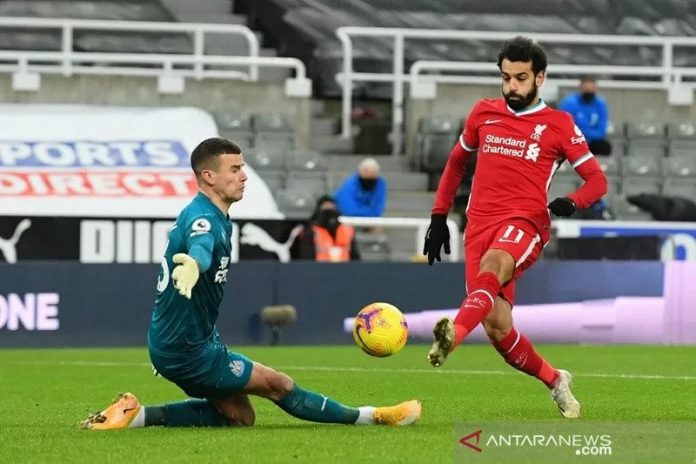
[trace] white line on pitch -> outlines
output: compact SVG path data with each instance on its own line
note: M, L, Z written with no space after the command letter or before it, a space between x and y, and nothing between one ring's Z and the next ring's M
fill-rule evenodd
M438 369L402 368L377 368L355 367L277 365L272 367L279 370L292 370L338 372L360 372L383 373L427 374L442 375L518 375L517 371L511 369L503 371L497 370ZM648 380L675 380L696 381L696 376L678 376L643 374L582 373L572 373L577 377L604 378ZM151 367L151 363L119 362L77 361L58 361L54 362L23 362L11 363L17 365L54 365L100 367Z

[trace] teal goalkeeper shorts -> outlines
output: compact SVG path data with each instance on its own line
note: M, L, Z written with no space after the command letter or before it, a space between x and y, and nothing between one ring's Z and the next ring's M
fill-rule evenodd
M252 361L239 353L229 351L225 345L220 343L211 343L195 353L189 351L180 353L162 352L151 346L149 347L151 361L155 369L161 376L174 383L189 396L199 398L224 398L239 394L249 381L253 367Z

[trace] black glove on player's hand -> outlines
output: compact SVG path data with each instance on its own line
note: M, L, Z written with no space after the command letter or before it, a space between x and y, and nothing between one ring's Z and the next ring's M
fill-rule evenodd
M576 211L576 207L573 201L568 198L560 197L555 199L548 205L548 209L556 216L561 217L569 217Z
M423 254L428 256L428 264L432 265L435 260L441 261L440 251L444 244L444 251L446 254L450 254L450 236L447 224L447 216L442 214L431 214L431 222L426 234L424 244Z

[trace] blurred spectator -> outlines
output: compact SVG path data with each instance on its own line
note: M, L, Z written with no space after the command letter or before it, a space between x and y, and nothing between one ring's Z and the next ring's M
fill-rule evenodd
M387 182L380 174L380 166L374 158L366 158L358 165L358 170L345 180L334 195L338 208L344 216L369 217L382 217L385 208L387 197Z
M579 92L574 93L569 95L562 100L559 105L560 109L569 113L573 116L575 122L585 137L592 153L596 155L610 155L612 150L612 146L606 138L608 123L608 108L605 100L601 96L597 94L597 88L596 79L589 77L585 77L581 80Z
M353 227L345 224L341 224L338 219L340 215L336 203L331 196L326 195L319 198L315 209L309 220L295 240L291 248L291 256L293 260L313 260L321 262L342 262L360 259L359 252L355 240L355 232Z

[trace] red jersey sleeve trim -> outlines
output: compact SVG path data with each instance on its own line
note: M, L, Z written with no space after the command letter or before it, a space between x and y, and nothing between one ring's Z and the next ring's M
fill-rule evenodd
M479 149L475 147L471 147L466 144L463 137L463 132L459 137L459 142L462 148L467 151L469 152L473 152L478 150Z
M573 168L576 169L582 164L594 157L594 155L590 152L587 153L575 161L572 165Z

